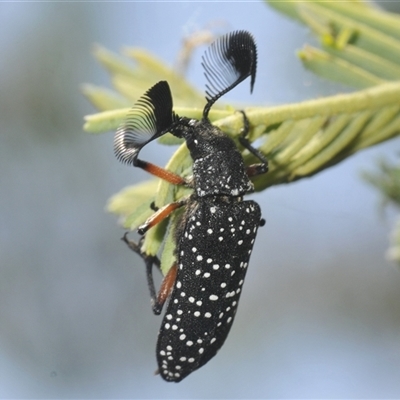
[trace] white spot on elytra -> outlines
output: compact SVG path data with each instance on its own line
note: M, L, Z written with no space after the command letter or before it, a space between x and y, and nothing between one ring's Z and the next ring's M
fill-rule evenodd
M194 314L195 317L199 317L200 316L200 312L199 311L195 311Z
M214 264L213 267L214 270L218 270L220 266L218 264Z
M188 341L187 340L186 345L190 347L191 345L192 347L193 343L192 341Z
M188 301L189 299L189 302L194 303L195 299L194 297L189 297Z
M213 232L213 231L210 227L207 231L208 234L212 234Z
M209 296L209 298L211 301L215 301L218 300L218 296L213 294Z
M226 282L222 282L220 286L221 288L225 288L227 286Z
M207 318L211 318L212 314L208 312L207 312L203 315Z
M202 261L203 260L203 256L199 255L196 257L197 261Z
M185 334L181 334L179 337L180 340L184 340L186 337L186 335Z
M210 273L209 272L205 272L203 275L203 277L208 278L210 277Z

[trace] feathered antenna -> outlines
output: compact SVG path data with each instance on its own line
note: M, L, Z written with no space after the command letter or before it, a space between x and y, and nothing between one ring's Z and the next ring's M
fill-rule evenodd
M137 158L141 148L149 142L161 136L168 131L175 120L175 115L172 110L173 106L171 92L167 81L160 81L148 90L137 102L129 112L126 119L117 130L114 140L114 151L116 156L120 161L137 166L138 162Z
M204 73L208 83L206 85L206 97L207 103L203 112L203 118L207 119L210 108L217 100L249 76L251 76L250 88L252 93L255 80L257 61L257 52L255 42L251 34L246 31L236 31L220 38L210 46L202 58L202 65L205 71Z

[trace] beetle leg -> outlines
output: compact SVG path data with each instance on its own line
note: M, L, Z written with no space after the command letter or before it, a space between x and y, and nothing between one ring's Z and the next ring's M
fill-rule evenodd
M173 265L164 278L161 284L158 294L156 292L152 270L154 264L161 272L160 261L157 256L151 256L141 251L141 245L128 239L128 232L127 231L121 239L127 244L129 248L137 254L144 260L146 267L146 275L151 298L152 312L157 315L161 313L164 303L169 296L175 283L177 271L177 266Z
M154 314L160 314L163 306L170 293L175 281L177 269L176 265L172 266L164 278L157 296L154 281L152 270L154 264L161 272L161 264L158 257L147 254L141 250L141 242L144 237L141 238L139 244L128 239L126 232L122 239L128 246L132 250L144 260L146 267L146 275L151 298L152 308ZM138 233L142 235L152 227L159 223L170 215L174 211L187 203L189 197L187 197L179 201L174 202L160 208L143 224L138 229Z
M159 315L161 312L164 304L170 295L174 286L176 279L178 269L175 263L169 270L165 276L161 284L158 295L153 304L152 307L154 314Z
M156 256L151 256L141 251L141 245L133 241L129 240L127 236L128 232L127 231L121 239L127 244L129 248L137 254L144 260L146 267L146 275L149 289L150 293L152 308L154 313L154 306L157 302L156 297L156 293L152 271L153 265L155 265L161 271L160 264L160 259Z
M189 182L182 177L172 172L158 166L154 164L138 159L134 160L134 165L157 177L162 179L172 184L190 186Z
M148 231L151 228L169 216L172 212L186 204L188 200L188 197L175 202L170 203L160 208L152 215L141 225L138 228L138 233L142 235Z
M258 150L253 147L250 142L246 137L248 135L250 128L250 124L248 118L243 110L238 111L242 113L244 126L240 135L239 140L242 146L246 148L250 152L257 158L262 162L260 163L252 164L247 167L247 173L249 177L251 177L262 174L268 172L268 162L265 156Z

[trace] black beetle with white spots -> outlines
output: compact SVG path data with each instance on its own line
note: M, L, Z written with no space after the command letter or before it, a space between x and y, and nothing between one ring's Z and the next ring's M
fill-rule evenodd
M175 228L175 261L164 278L157 296L152 273L153 266L160 268L159 258L145 253L139 243L128 240L127 235L122 239L145 260L154 314L160 314L164 304L168 299L167 309L160 328L156 350L159 374L167 381L178 382L208 362L222 346L230 330L235 316L258 227L264 224L259 206L255 201L243 201L243 195L255 191L250 177L267 172L267 162L264 156L252 146L246 136L249 130L249 121L242 111L244 127L239 136L239 143L261 162L246 166L234 141L209 122L208 114L213 104L222 96L248 77L252 91L255 80L257 59L256 46L252 35L245 31L236 31L220 38L210 46L203 57L202 64L207 82L206 89L206 103L201 121L179 116L173 112L173 101L167 81L160 81L147 91L130 111L125 121L116 132L114 144L115 154L119 160L141 168L158 177L176 185L183 185L194 189L189 196L159 208L137 231L142 235L181 206L185 208ZM185 140L193 161L193 175L188 179L138 158L141 147L168 132Z

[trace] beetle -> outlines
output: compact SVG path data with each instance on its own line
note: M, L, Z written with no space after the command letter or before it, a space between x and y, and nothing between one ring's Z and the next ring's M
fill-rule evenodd
M167 381L178 382L209 361L223 345L233 323L249 261L258 228L264 224L259 206L255 201L243 200L243 196L255 190L250 178L268 171L267 159L252 146L246 136L249 130L249 121L243 111L244 128L239 138L241 145L254 155L260 162L246 167L235 142L218 128L212 125L208 117L210 109L218 99L249 76L251 92L255 81L257 62L257 49L252 35L246 31L235 31L220 38L209 46L201 61L206 79L206 102L201 120L181 117L174 113L171 92L167 81L160 81L148 90L129 112L126 119L117 130L114 141L115 156L121 161L143 169L149 173L176 185L183 185L193 189L190 195L159 208L153 207L155 212L138 229L139 234L145 235L148 230L184 206L184 210L175 228L175 261L164 278L157 296L152 273L153 267L160 269L160 262L157 256L146 254L141 245L128 239L126 233L123 239L130 248L144 259L154 314L160 314L165 302L169 299L158 337L156 352L160 376ZM137 157L144 146L168 132L185 140L193 162L193 175L189 180Z

